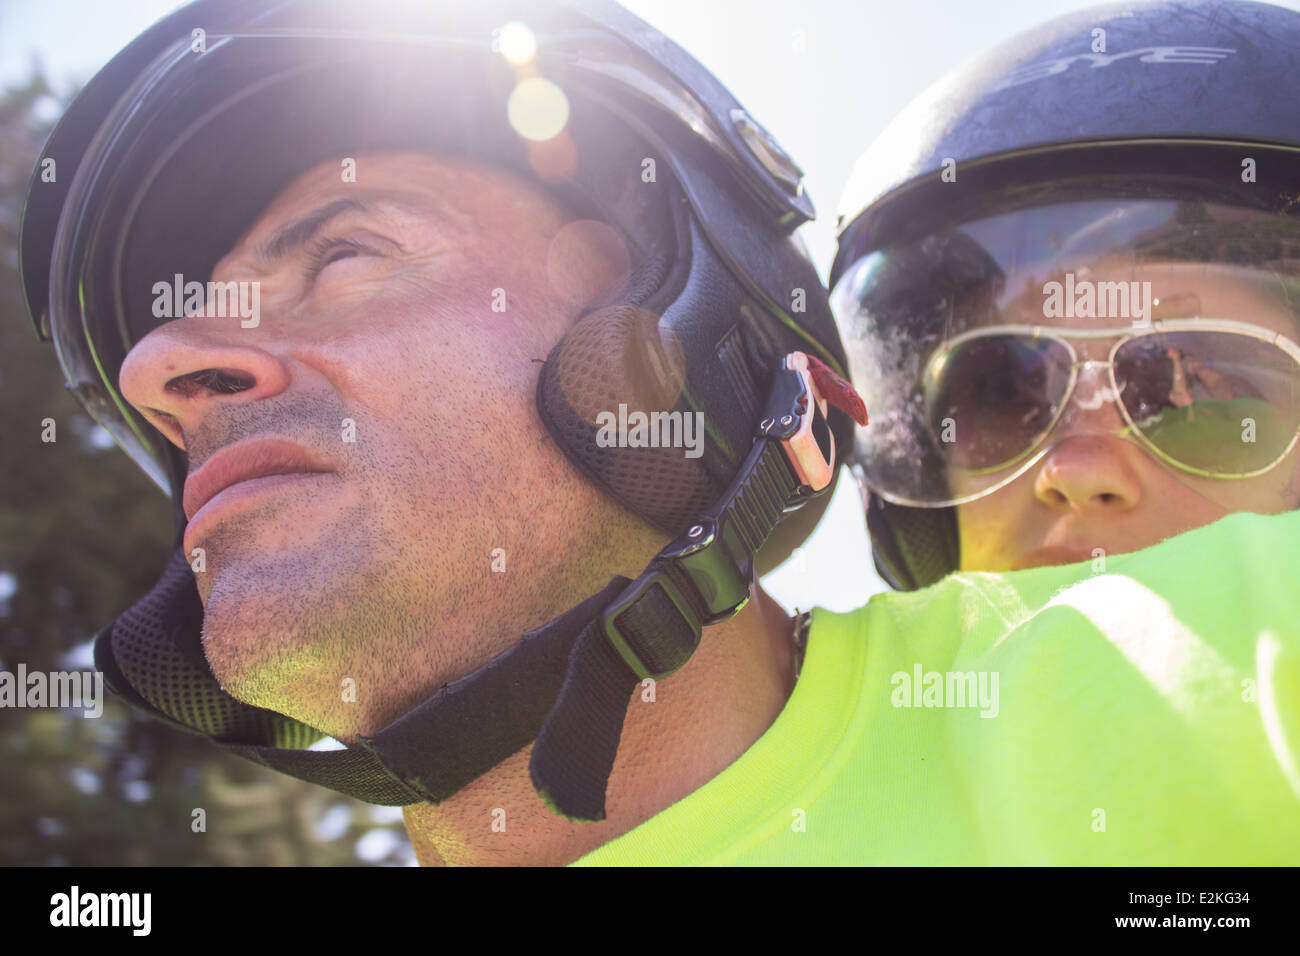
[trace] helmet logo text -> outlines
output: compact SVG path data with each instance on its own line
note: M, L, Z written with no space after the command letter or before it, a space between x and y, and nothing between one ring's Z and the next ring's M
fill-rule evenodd
M1236 49L1186 46L1162 46L1141 48L1116 54L1086 53L1030 65L1013 71L990 92L995 92L1065 72L1074 64L1081 61L1089 63L1093 69L1106 67L1120 60L1137 58L1139 62L1161 64L1196 64L1211 65L1236 52Z

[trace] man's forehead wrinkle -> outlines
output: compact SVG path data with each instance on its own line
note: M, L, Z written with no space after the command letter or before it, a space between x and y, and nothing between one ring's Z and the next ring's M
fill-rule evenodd
M435 225L444 226L450 222L461 226L472 225L473 218L460 209L451 198L445 198L422 189L404 190L367 190L362 194L337 198L320 205L281 228L268 240L255 247L254 256L260 263L273 264L307 242L330 221L346 212L355 211L370 213L385 211L395 213L402 217L428 217L434 219Z

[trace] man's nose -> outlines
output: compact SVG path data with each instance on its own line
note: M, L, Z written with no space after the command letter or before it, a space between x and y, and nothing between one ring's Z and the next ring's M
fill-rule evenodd
M1132 442L1121 437L1128 425L1119 409L1120 398L1110 386L1104 363L1089 363L1080 370L1075 390L1051 438L1052 446L1037 467L1034 489L1037 498L1055 509L1075 511L1087 515L1124 511L1135 507L1141 499L1141 481L1133 461L1135 451Z
M214 407L252 402L275 395L288 387L291 373L283 359L254 342L251 330L240 328L238 322L201 317L188 317L172 321L147 334L126 356L119 374L120 393L176 446L185 450L185 434L193 432Z

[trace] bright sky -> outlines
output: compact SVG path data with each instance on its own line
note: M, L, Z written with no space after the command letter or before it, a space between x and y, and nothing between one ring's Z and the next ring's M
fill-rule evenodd
M834 254L833 222L839 195L854 161L897 111L949 69L1018 32L1057 15L1098 4L1067 0L630 0L623 4L678 42L715 73L759 121L768 127L807 173L806 184L820 212L819 221L805 228L805 237L824 277ZM56 84L85 79L156 19L181 4L161 0L0 0L0 84L23 78L30 55L39 54ZM884 586L873 571L855 486L843 480L830 510L806 548L798 568L791 563L765 579L765 585L787 608L816 605L850 611ZM1300 10L1300 0L1284 0L1278 5Z

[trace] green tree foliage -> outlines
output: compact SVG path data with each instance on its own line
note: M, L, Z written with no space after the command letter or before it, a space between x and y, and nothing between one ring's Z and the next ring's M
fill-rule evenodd
M23 86L0 93L0 523L0 670L71 670L91 667L88 642L95 632L147 591L166 561L172 536L169 502L68 394L52 345L39 342L26 311L18 273L18 234L24 196L58 105L39 71ZM0 865L356 865L362 840L367 862L392 863L414 859L397 811L361 803L225 755L201 738L168 728L130 709L106 691L104 715L90 720L73 710L0 708ZM57 441L42 442L42 420L55 421ZM70 166L59 164L59 175L72 175Z

